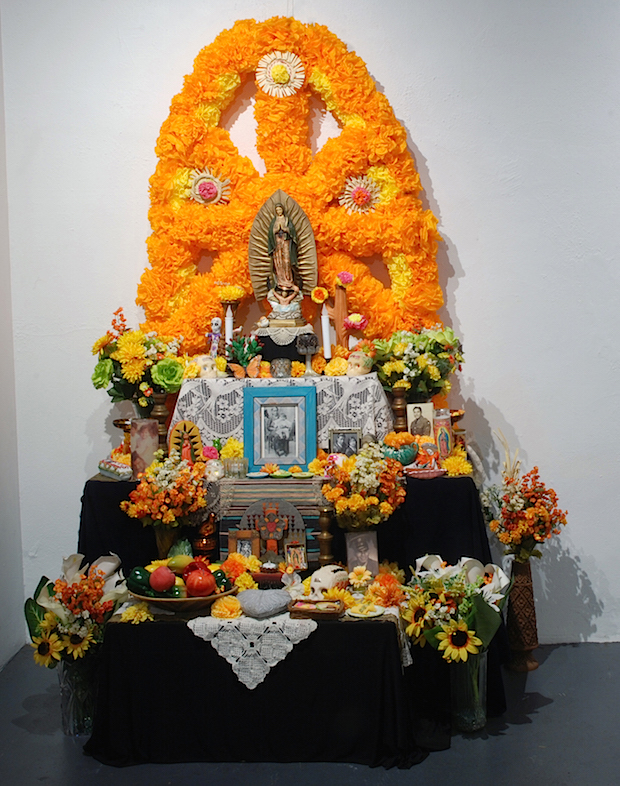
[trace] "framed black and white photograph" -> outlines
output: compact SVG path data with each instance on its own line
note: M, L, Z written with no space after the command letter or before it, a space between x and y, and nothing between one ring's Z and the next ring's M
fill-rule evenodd
M428 436L430 441L434 441L434 427L433 423L434 411L434 407L432 402L407 404L407 419L408 429L411 434L415 436Z
M356 454L362 446L362 434L360 429L330 429L329 434L329 452L344 454L348 456Z
M379 571L379 566L377 536L376 532L372 531L364 531L360 532L349 532L345 533L347 554L347 569L352 572L354 568L361 566L369 570L373 575L377 575Z
M316 391L315 387L287 387L251 388L244 388L244 454L248 459L250 471L259 471L262 465L269 463L278 464L282 470L293 465L301 466L306 471L308 463L316 457Z
M252 556L260 557L260 538L259 533L255 530L236 530L230 529L228 536L228 549L229 553L237 552L248 558Z

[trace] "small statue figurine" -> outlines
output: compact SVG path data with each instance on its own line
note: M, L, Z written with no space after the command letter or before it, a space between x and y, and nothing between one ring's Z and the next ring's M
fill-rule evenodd
M354 351L349 355L346 376L358 376L370 373L373 363L373 358L361 351Z
M210 351L209 353L212 358L217 358L219 343L221 337L222 319L219 317L214 317L211 321L211 332L207 334L207 338L211 339Z

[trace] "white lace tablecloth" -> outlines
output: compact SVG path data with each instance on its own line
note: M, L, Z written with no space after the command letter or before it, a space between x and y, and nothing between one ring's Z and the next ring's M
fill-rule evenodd
M244 617L233 620L221 620L210 616L192 619L186 623L191 631L197 636L211 643L216 652L230 664L234 673L247 688L252 690L263 681L273 667L286 658L295 645L307 638L317 627L315 620L291 619L287 613L263 620Z
M330 429L360 429L363 435L374 435L380 442L393 427L392 410L375 372L357 377L307 377L266 379L236 378L184 380L171 421L170 428L182 420L189 420L197 425L204 443L209 446L214 438L225 439L232 437L243 441L243 391L245 387L281 387L314 386L317 392L317 435L319 447L327 449Z

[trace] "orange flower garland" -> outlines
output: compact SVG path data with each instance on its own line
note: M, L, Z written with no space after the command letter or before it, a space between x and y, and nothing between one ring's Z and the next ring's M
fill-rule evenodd
M245 292L242 301L254 298L249 277L247 249L251 225L258 210L276 189L281 188L300 204L310 219L316 238L320 285L333 295L339 271L349 270L355 278L348 290L349 309L367 315L371 323L365 332L370 338L389 335L396 329L416 329L438 323L435 311L443 304L435 259L437 243L436 219L419 201L420 181L406 143L406 131L397 121L386 98L378 92L362 60L322 25L306 25L291 18L276 17L261 23L251 20L239 21L198 54L192 74L186 77L183 91L173 98L170 115L163 124L156 148L159 162L150 182L152 234L147 243L151 268L143 272L136 301L146 309L143 330L184 337L184 350L192 354L203 350L211 318L223 315L216 282L233 282ZM271 95L259 86L256 93L257 149L267 168L261 177L247 158L240 156L227 131L219 126L222 114L244 81L254 77L260 59L274 52L294 54L301 62L305 75L300 87L291 79L289 95ZM312 93L318 95L343 129L313 157L308 136L308 105ZM208 170L213 181L225 185L226 198L201 203L191 196L195 178ZM368 260L379 254L392 279L389 290L369 272ZM317 316L317 303L304 300L304 315L311 320ZM202 255L213 258L208 272L197 272ZM288 79L278 64L270 74L279 84ZM360 198L359 188L370 190L372 198ZM357 210L346 210L351 199L340 198L348 192Z

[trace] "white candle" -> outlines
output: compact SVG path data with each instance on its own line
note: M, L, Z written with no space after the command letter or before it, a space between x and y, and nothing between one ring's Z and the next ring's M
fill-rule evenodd
M321 323L323 347L324 351L324 356L326 360L331 359L331 345L330 322L326 306L323 304L321 315Z
M233 314L232 310L230 306L228 306L226 311L225 318L225 341L226 345L231 344L233 335Z

